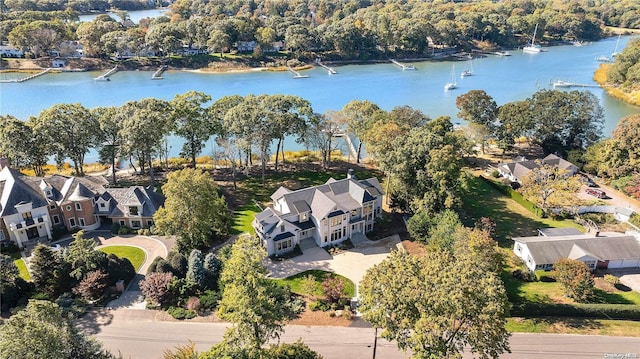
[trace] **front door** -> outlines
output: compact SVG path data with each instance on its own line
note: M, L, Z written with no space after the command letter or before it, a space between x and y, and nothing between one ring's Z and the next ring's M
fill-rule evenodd
M26 230L27 236L29 240L40 237L39 236L39 233L37 227L32 227Z

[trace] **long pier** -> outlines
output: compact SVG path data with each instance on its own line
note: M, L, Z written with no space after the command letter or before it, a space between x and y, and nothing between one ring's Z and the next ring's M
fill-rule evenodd
M156 71L154 73L151 78L153 80L159 80L163 79L162 74L167 70L168 66L164 65L163 65Z
M332 75L337 74L337 71L336 71L332 68L325 65L319 60L321 59L317 59L316 62L318 65L327 70L329 75Z
M353 143L350 137L346 133L342 132L343 133L337 133L332 137L340 137L344 138L351 155L354 159L357 159L357 152Z
M101 75L96 78L93 79L97 80L108 80L108 77L118 71L118 66L116 65L115 67L109 70L105 73Z
M19 83L27 81L36 78L45 74L46 74L52 70L52 68L48 68L40 72L27 77L22 78L18 79L12 79L0 80L0 83Z
M390 59L391 62L396 65L400 67L401 67L402 70L416 70L415 66L411 65L405 65L393 59Z
M303 75L298 72L291 67L289 66L286 68L295 75L292 77L297 79L300 78L307 78L310 76L308 75Z

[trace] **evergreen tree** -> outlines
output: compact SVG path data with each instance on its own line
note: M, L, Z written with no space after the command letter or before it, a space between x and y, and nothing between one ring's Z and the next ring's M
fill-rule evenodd
M204 287L205 278L204 259L203 261L202 251L195 249L191 251L189 258L187 274L186 279L196 284L201 287Z

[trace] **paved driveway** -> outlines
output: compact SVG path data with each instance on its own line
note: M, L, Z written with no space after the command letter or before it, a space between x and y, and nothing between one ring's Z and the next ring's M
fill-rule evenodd
M303 251L303 255L279 262L274 262L268 259L264 262L270 272L272 278L285 278L307 270L316 269L337 273L346 277L353 281L356 285L356 296L357 294L357 285L362 279L367 269L383 261L390 253L392 249L396 249L401 242L398 236L396 235L377 241L370 241L366 243L358 245L357 247L334 256L329 255L324 249L314 246Z
M158 256L165 258L168 254L167 247L160 241L150 237L142 236L117 236L113 237L97 235L95 237L100 243L98 248L116 245L123 245L134 246L140 248L145 252L146 260L138 271L139 274L145 274L152 261Z
M640 268L630 268L628 269L623 269L609 270L611 274L617 276L623 284L627 286L636 292L640 292Z

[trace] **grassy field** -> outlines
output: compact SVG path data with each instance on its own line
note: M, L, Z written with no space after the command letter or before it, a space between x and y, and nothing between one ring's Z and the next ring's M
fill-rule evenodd
M496 225L497 240L502 247L511 248L513 244L510 239L513 237L524 236L536 236L538 228L550 228L570 227L577 228L584 231L584 228L572 220L567 220L559 221L548 218L539 218L516 202L496 190L480 179L474 176L470 182L470 191L473 195L463 197L464 210L471 218L467 225L471 225L479 218L484 217L488 217L494 220Z
M309 297L313 296L318 297L322 297L323 293L321 284L327 274L330 273L334 278L337 277L343 281L344 285L344 295L350 298L354 296L355 292L354 283L346 277L337 274L319 270L308 270L310 271L305 271L284 279L275 279L280 285L288 285L293 293ZM303 279L309 275L313 275L316 281L316 290L312 293L305 292L302 287Z
M253 221L255 214L261 212L258 206L254 204L247 204L240 207L233 212L230 234L239 234L247 232L251 234L255 233L254 229L251 225L252 220Z
M98 249L108 254L114 254L121 258L127 258L131 262L137 272L143 264L146 258L145 252L141 249L136 247L130 246L109 246Z
M577 318L508 318L506 329L511 332L537 333L572 334L593 335L624 336L631 336L636 337L640 336L640 321L609 320Z
M30 281L31 279L30 274L26 266L26 264L22 258L20 258L13 260L16 265L19 271L19 276L26 281Z

